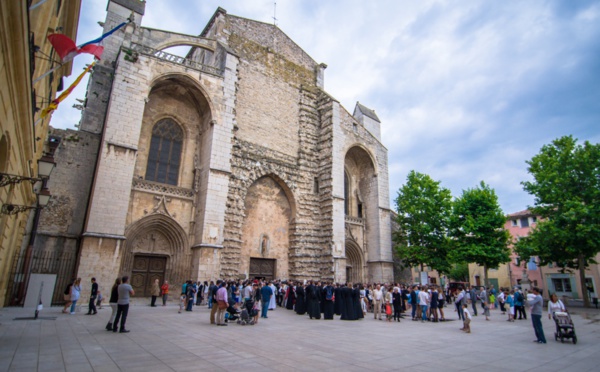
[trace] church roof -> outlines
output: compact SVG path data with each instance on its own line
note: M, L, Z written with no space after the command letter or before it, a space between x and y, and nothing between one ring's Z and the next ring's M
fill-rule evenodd
M357 103L357 107L363 115L364 115L380 123L381 123L380 120L376 114L375 111L370 109L363 105L358 102Z

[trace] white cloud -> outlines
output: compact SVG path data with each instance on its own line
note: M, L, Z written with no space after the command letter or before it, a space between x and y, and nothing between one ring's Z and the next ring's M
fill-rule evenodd
M596 2L541 2L433 1L281 0L277 2L277 25L318 62L329 64L324 77L326 90L335 97L351 112L357 100L375 110L382 121L383 142L389 150L390 194L394 197L411 169L429 174L450 188L455 196L483 180L496 189L506 213L524 209L533 199L523 192L519 182L528 178L525 161L535 154L543 144L563 135L571 134L582 140L600 141L600 75L600 5ZM147 1L144 26L198 35L219 5L231 14L265 22L273 22L273 1L228 1L206 0L201 2L173 1ZM84 1L78 41L84 41L97 36L101 29L94 23L104 17L105 2ZM67 113L62 106L51 123L56 126L72 126L78 113ZM72 95L82 98L85 91L80 89Z

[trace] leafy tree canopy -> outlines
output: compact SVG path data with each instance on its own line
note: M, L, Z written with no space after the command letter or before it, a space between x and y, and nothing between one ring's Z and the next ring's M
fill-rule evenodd
M509 233L504 229L505 217L499 205L495 191L482 181L478 188L464 190L462 196L456 199L453 205L453 212L451 220L451 235L453 239L454 245L450 255L455 262L475 263L486 268L497 268L501 264L510 261L510 251L508 247Z
M447 230L451 211L451 194L449 190L439 186L440 182L432 180L428 175L413 171L408 175L406 184L400 189L396 201L398 215L397 220L399 231L394 235L395 249L405 266L412 267L426 265L440 272L447 272L450 267L447 260L448 246Z
M579 268L580 263L587 265L600 250L600 144L591 144L587 141L582 145L577 145L577 140L570 135L554 140L551 144L543 146L539 153L527 162L529 172L533 177L533 181L522 182L524 189L535 197L534 201L535 205L529 210L542 218L532 233L517 244L517 252L523 257L538 256L542 265L554 262L564 267Z

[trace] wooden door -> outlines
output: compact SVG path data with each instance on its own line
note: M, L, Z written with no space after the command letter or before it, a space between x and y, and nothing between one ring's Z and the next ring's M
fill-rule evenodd
M275 277L275 268L276 260L272 259L250 258L250 266L249 275L250 279L258 278L262 278L268 280L273 280Z
M167 257L136 255L134 259L131 282L132 287L136 293L135 297L147 297L151 296L152 285L155 279L158 279L160 284L164 281Z

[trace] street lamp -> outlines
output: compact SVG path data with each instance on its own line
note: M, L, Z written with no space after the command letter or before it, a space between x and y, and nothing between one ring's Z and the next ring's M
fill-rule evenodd
M31 182L33 191L38 197L38 202L36 206L28 206L5 203L1 206L0 213L2 214L13 215L30 210L42 208L48 204L51 195L46 187L46 182L50 175L56 164L52 156L44 155L38 161L38 177L28 177L3 173L0 172L0 187L17 184L26 181Z
M29 177L4 173L0 173L0 187L2 187L14 184L18 184L24 181L28 181L32 183L33 186L37 185L45 179L49 178L52 171L56 164L51 156L45 155L38 160L38 177Z
M53 157L52 157L48 155L47 155L42 156L38 161L38 177L45 178L49 178L51 173L54 168L56 164L54 161Z

